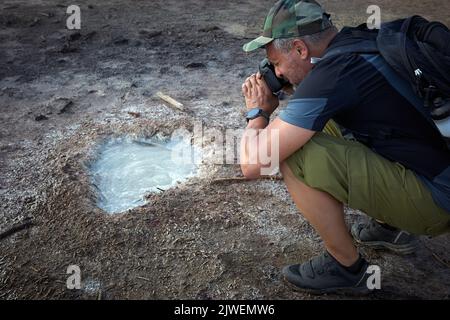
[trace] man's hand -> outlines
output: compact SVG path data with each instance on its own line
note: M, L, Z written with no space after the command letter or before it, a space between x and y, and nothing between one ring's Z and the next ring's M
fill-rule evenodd
M270 115L279 106L279 101L277 97L273 95L271 91L264 80L261 74L259 72L256 74L254 74L247 78L242 86L242 91L245 98L246 106L248 110L258 107L262 109Z

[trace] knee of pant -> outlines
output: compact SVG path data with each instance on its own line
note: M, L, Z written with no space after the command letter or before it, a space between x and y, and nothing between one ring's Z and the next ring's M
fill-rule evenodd
M292 173L298 177L304 178L307 172L311 173L319 171L323 168L323 162L329 158L329 151L327 147L321 143L323 139L320 134L316 134L313 138L308 141L302 148L298 150L293 154L285 161L281 163L280 168L283 175Z
M286 160L295 176L300 177L307 185L312 186L318 183L323 183L327 184L335 179L340 179L346 176L346 156L348 149L348 144L345 140L322 133L317 133L313 138L308 141L305 145Z
M326 190L333 188L337 185L341 185L345 184L346 176L346 169L345 150L338 145L335 141L329 141L327 137L319 136L316 139L314 138L309 141L304 147L301 154L299 163L302 167L303 176L306 184L312 187L316 187Z
M321 143L320 139L313 137L308 143L304 145L301 151L301 163L304 170L323 170L324 165L329 161L332 156L330 153L330 149L325 145Z

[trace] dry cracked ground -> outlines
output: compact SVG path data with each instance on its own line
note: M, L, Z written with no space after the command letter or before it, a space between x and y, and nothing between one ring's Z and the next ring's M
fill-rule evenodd
M292 291L281 281L280 270L283 265L308 259L324 250L319 237L298 212L280 180L245 181L220 179L240 176L239 166L215 164L206 155L196 177L163 192L149 195L146 205L115 215L107 214L98 208L88 169L103 142L114 136L148 137L156 134L167 136L177 129L193 130L197 122L205 129L239 129L245 125L240 87L243 80L254 71L264 52L248 55L241 52L241 45L259 33L265 15L272 2L267 0L107 1L79 0L82 22L81 30L67 30L66 25L66 10L72 1L57 0L4 1L0 6L0 299L343 299L348 297L335 295L313 296ZM446 235L431 239L422 236L417 253L408 257L364 248L360 251L382 270L382 290L363 299L448 299L450 292L450 237ZM323 0L338 27L363 23L367 18L366 9L371 3L381 6L383 21L416 13L450 24L450 3L446 1L389 1ZM81 270L82 286L81 290L67 290L67 267L77 264ZM186 111L176 110L154 96L159 90L184 104ZM359 212L348 209L347 218L350 224L365 217ZM209 148L213 141L202 141Z

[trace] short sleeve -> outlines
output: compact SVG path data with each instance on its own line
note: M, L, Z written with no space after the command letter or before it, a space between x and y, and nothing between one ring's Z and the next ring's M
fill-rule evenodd
M324 61L315 66L309 74L298 87L292 98L285 109L280 112L280 119L290 124L307 129L315 131L321 131L329 120L339 113L350 108L356 104L358 95L350 76L345 74L346 57L340 57L329 61Z

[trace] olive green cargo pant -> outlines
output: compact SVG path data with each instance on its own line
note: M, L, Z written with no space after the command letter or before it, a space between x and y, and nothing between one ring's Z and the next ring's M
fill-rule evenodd
M374 218L385 222L391 225L414 234L435 235L450 232L450 213L436 205L430 192L415 174L410 170L398 163L392 162L377 154L359 142L344 139L336 125L331 120L322 132L315 134L311 140L286 160L288 165L296 177L308 186L331 194L336 199L354 209L359 209Z

